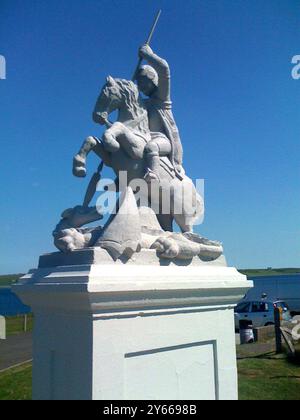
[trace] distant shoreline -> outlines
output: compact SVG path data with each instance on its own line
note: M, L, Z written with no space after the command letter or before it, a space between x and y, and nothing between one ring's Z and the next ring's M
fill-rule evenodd
M248 277L265 276L289 275L292 274L300 274L300 268L271 268L267 269L239 269L238 271L248 276Z
M18 274L14 274L0 275L0 287L5 287L10 286L15 283L18 279L24 275L25 274L19 273Z
M300 268L271 268L267 269L239 269L238 271L248 276L248 277L265 276L287 275L292 274L300 274ZM25 274L20 273L18 274L8 274L0 275L0 287L5 287L10 286L15 283L18 279Z

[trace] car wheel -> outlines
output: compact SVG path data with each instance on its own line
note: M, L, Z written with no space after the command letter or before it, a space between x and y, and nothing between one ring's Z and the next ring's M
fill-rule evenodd
M274 326L275 324L271 322L269 322L265 324L266 328L268 326Z

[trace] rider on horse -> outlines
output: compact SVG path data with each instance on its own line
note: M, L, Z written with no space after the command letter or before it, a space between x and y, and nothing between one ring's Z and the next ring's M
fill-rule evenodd
M139 57L146 60L150 65L141 66L136 75L137 84L140 91L149 98L145 100L148 113L150 131L152 140L148 142L145 148L145 155L148 166L146 172L145 179L149 181L158 179L158 171L160 163L160 156L168 156L173 164L176 174L181 178L183 170L182 165L183 153L182 146L179 134L172 111L172 104L170 96L170 71L168 63L155 54L153 52L149 45L144 45L139 50ZM165 134L162 138L161 133Z

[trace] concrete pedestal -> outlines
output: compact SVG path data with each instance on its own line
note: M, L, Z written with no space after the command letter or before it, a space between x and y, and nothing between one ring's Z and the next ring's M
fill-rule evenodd
M209 399L237 399L237 378L233 306L245 295L252 283L234 269L227 267L223 257L213 263L197 260L190 263L158 261L154 251L144 251L136 256L136 260L112 262L105 250L91 249L65 255L57 253L41 257L39 269L31 271L13 290L32 308L35 315L33 380L33 398L49 400L97 400L134 399L168 400Z

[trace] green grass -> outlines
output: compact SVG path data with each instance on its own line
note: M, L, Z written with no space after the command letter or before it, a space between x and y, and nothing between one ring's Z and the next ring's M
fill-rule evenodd
M274 268L270 269L240 269L239 271L243 274L247 275L248 277L263 276L285 275L292 274L296 274L300 273L300 268Z
M7 336L18 334L24 332L24 315L20 315L22 316L6 317L6 332ZM33 315L28 313L27 318L27 332L32 331L33 327Z
M17 368L11 369L8 371L0 373L0 400L31 400L32 390L32 368L31 364L26 364L28 365L23 365Z
M279 359L275 358L270 360L261 358L259 359L246 359L238 361L239 377L239 396L240 400L300 400L300 367L290 363L285 359Z
M300 400L300 367L289 363L286 359L274 359L269 360L267 359L246 359L238 361L239 377L239 394L240 400ZM32 378L31 365L29 364L21 367L15 368L0 374L0 400L31 400L31 384Z
M9 286L10 286L16 282L23 274L15 274L13 275L0 275L0 287Z

